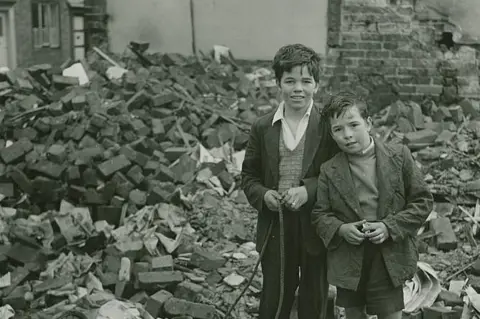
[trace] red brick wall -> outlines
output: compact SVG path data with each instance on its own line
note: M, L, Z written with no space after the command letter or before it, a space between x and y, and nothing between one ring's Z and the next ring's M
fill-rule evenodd
M31 6L32 0L18 0L15 5L15 13L17 52L17 64L21 67L26 67L37 64L48 63L56 66L60 65L70 57L72 53L71 24L71 19L68 5L66 0L54 0L60 3L60 48L42 48L36 49L33 45L32 19Z

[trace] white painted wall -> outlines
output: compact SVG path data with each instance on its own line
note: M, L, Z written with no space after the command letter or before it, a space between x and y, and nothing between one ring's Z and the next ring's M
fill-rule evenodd
M278 48L287 43L303 43L313 48L319 53L324 54L326 49L327 35L327 0L193 0L194 6L195 35L197 49L207 53L215 43L230 47L235 57L243 59L271 59ZM137 39L150 42L151 51L187 53L192 54L192 39L189 0L119 0L108 0L108 11L112 18L110 25L110 37L111 49L115 52L122 52L130 40Z

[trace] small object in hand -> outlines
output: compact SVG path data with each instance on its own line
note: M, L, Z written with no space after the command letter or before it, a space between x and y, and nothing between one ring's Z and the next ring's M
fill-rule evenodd
M366 223L365 223L361 225L359 230L366 234L368 234L372 231L368 230L365 230L365 229L368 224Z

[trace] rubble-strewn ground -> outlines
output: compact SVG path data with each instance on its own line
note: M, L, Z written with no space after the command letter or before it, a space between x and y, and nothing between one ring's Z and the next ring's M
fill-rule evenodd
M4 307L0 308L0 318L23 318L59 318L65 310L80 309L91 318L128 318L187 318L209 319L222 316L245 286L258 257L253 243L256 215L239 189L239 174L249 128L254 119L277 106L276 89L271 72L261 64L240 65L226 54L219 61L207 56L197 59L170 54L144 55L146 44L134 43L123 57L107 55L102 51L91 52L86 63L65 66L76 76L62 76L62 70L46 65L8 72L0 77L0 97L4 106L0 111L0 276L0 290ZM451 306L456 314L464 310L460 292L473 300L476 292L464 287L464 278L475 289L480 289L480 251L476 242L480 218L480 141L480 108L477 100L460 100L451 105L439 105L427 97L422 104L397 101L374 116L375 134L391 143L405 143L411 148L435 197L435 208L424 228L420 230L418 243L422 261L432 266L445 290L438 296L438 281L433 277L418 277L423 287L414 293L423 295L438 301L437 312ZM259 271L233 314L233 318L255 318L261 288L261 275Z

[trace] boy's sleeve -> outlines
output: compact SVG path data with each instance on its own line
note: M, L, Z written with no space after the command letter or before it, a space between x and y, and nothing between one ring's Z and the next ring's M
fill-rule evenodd
M329 130L329 124L325 120L321 120L319 125L322 133L322 137L320 143L320 150L324 153L320 155L324 157L322 162L328 161L330 159L340 151L336 143L330 135ZM306 187L308 195L308 200L305 206L313 205L317 198L317 190L318 176L321 168L316 168L316 176L310 178L306 178L301 181L301 185Z
M315 201L317 196L317 185L318 177L309 177L311 178L306 178L301 180L300 185L305 187L307 191L308 196L307 203L304 204L304 206L311 207Z
M407 236L415 236L417 231L425 221L429 215L433 207L433 197L429 190L427 185L424 181L423 175L417 167L409 149L403 145L403 173L406 201L406 205L405 209L394 214L389 214L383 221L387 227L393 241L398 241L403 239Z
M329 193L327 177L323 167L321 167L320 174L318 179L316 203L311 215L312 217L312 223L318 236L322 239L327 249L333 249L338 245L342 238L338 234L338 230L344 222L337 218L331 209L331 206L329 200Z
M250 204L259 212L261 212L263 208L263 200L265 193L269 190L261 182L263 171L262 173L261 150L261 144L259 139L258 122L254 122L251 129L245 155L244 161L242 165L241 180L241 186Z

